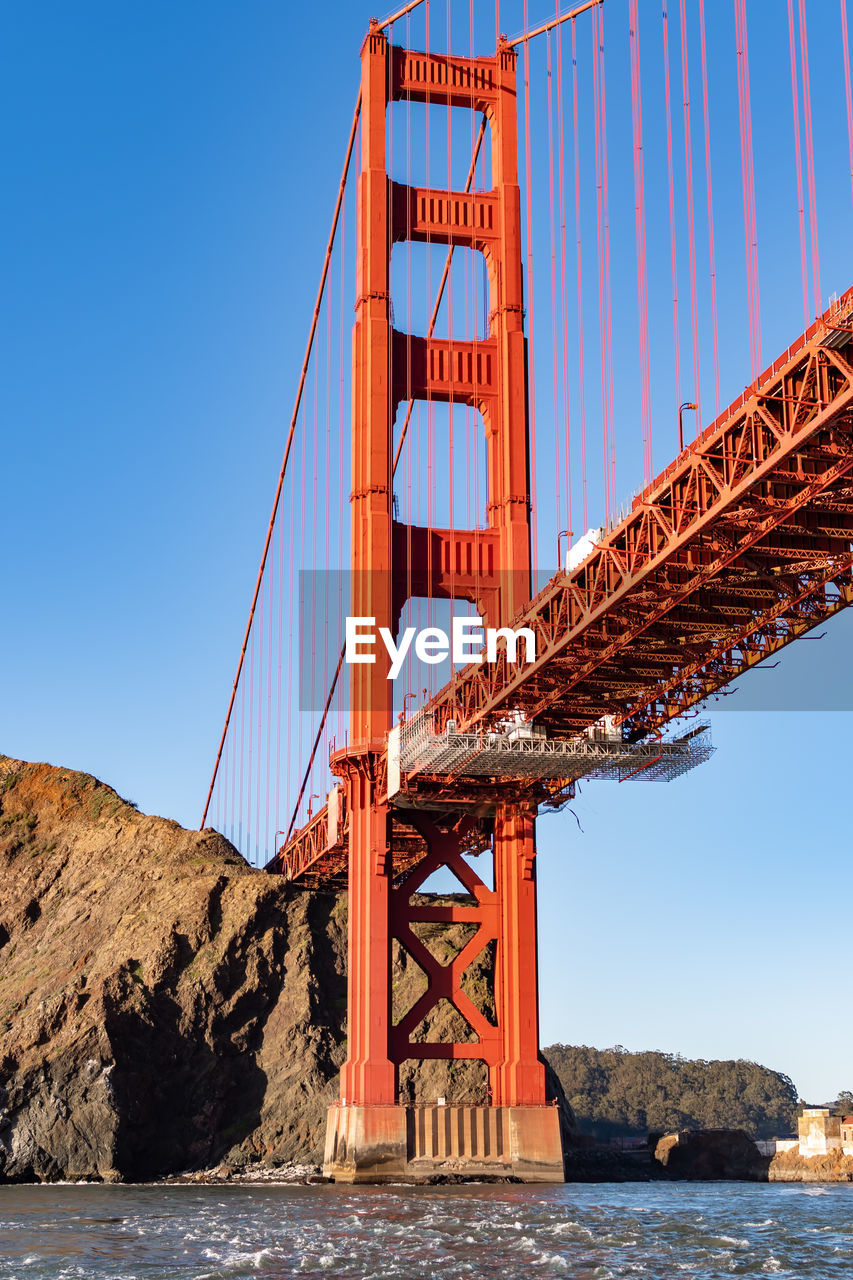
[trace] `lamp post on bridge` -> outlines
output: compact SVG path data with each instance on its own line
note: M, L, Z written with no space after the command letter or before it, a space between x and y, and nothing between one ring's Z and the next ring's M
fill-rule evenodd
M679 407L679 453L683 451L684 447L683 434L683 412L686 410L698 410L698 404L691 402L683 402Z

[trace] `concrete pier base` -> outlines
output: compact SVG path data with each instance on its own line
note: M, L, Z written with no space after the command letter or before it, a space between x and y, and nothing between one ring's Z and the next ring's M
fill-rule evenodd
M557 1106L430 1106L366 1106L336 1105L329 1108L323 1173L337 1182L370 1183L393 1181L422 1182L438 1176L511 1178L533 1183L563 1183L563 1155Z

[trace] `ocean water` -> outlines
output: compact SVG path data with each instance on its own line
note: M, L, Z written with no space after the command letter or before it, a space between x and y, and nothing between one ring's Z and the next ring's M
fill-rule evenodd
M608 1277L699 1278L777 1275L803 1280L853 1276L853 1185L667 1183L663 1184L571 1184L559 1187L485 1186L426 1188L357 1188L285 1186L45 1186L0 1188L0 1280L246 1280L311 1277L455 1280L462 1277L603 1280Z

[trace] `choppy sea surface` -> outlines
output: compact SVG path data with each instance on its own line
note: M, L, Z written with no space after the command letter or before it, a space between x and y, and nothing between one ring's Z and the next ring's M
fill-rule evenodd
M338 1277L356 1280L479 1277L565 1278L654 1277L790 1276L800 1280L853 1276L853 1185L671 1183L667 1184L570 1184L558 1187L492 1186L393 1188L72 1185L0 1188L0 1280L230 1280L295 1277Z

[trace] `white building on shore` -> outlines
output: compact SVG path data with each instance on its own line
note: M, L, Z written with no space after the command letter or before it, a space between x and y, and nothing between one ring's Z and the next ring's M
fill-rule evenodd
M826 1155L834 1151L842 1152L847 1155L853 1155L853 1116L842 1117L832 1114L830 1108L808 1108L803 1111L798 1120L799 1154L807 1158Z

